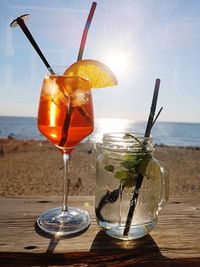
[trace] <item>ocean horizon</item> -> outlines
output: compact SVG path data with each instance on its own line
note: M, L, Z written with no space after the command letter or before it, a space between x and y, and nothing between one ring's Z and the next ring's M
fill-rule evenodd
M177 122L157 121L154 126L152 130L152 134L155 144L159 145L191 147L200 147L200 123L192 122ZM24 139L45 140L45 137L38 131L37 126L37 117L29 117L7 116L0 116L0 138L7 138L11 136L17 139L23 140ZM145 121L133 121L122 119L103 118L95 120L95 127L94 131L92 135L101 138L103 133L116 132L126 132L145 133L146 123Z

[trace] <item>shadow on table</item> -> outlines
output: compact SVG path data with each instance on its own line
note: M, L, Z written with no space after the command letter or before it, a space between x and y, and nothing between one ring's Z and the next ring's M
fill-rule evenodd
M145 237L135 240L126 241L124 240L120 240L107 236L103 231L99 231L94 240L91 247L90 251L96 253L96 259L97 263L105 261L109 262L115 266L119 266L116 264L123 264L121 266L130 266L134 264L143 262L147 260L155 259L161 260L166 258L161 253L159 248L156 243L150 235L146 235Z
M158 267L162 266L169 267L200 267L200 257L196 258L183 258L171 259L163 255L162 254L158 246L154 240L149 234L141 238L135 240L127 241L120 240L107 236L101 229L97 234L92 243L90 251L93 256L90 262L89 260L87 266L113 266L117 267L126 266L135 266L140 267L151 266Z
M35 224L35 229L36 233L45 238L50 239L49 244L46 251L46 258L47 262L39 266L42 267L48 267L50 262L51 262L51 264L55 263L56 264L60 264L62 263L64 259L60 258L60 256L58 255L54 255L54 253L55 249L58 244L60 240L65 239L69 239L80 235L84 233L88 228L85 229L77 234L73 234L66 236L54 236L49 234L42 231L37 224L36 222ZM48 259L49 257L49 261Z
M94 237L89 251L79 251L68 253L63 252L61 253L56 253L56 247L61 239L44 234L36 225L36 232L42 236L49 239L49 243L45 253L35 253L31 251L38 247L32 246L24 247L28 250L26 253L17 253L4 252L0 253L0 266L38 266L42 267L53 266L93 266L97 267L104 266L113 266L117 267L126 266L134 266L141 267L150 266L158 267L162 266L169 267L200 267L200 257L194 258L175 258L171 259L167 257L163 256L158 246L152 237L149 235L139 239L130 241L124 241L115 239L108 236L103 231L99 231ZM91 237L89 234L89 240ZM165 248L169 250L171 248ZM86 231L85 235L87 235Z
M85 254L80 253L80 259L77 253L74 258L72 254L70 260L66 256L65 260L60 258L56 259L57 255L54 252L56 247L61 239L65 238L67 237L57 237L46 234L40 230L36 223L35 229L38 234L46 238L49 238L50 240L48 247L46 251L46 256L51 258L51 261L55 261L55 263L86 264L82 266L132 266L137 263L137 265L146 262L150 262L156 259L161 260L165 258L161 253L159 248L156 243L150 235L144 237L136 240L126 241L112 238L105 234L101 229L94 238L90 250ZM45 267L49 265L44 263L39 267ZM64 262L61 261L64 260Z

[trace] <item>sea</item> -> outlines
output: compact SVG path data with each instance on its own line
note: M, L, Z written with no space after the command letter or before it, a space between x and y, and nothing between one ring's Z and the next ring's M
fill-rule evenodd
M187 147L200 147L200 123L167 122L157 121L153 127L151 134L153 138L155 144L160 145ZM37 118L31 117L20 117L4 116L0 116L0 138L7 138L24 139L45 140L41 133L37 130ZM113 119L105 118L96 120L95 125L93 136L98 136L97 139L101 138L104 133L115 132L121 132L144 133L146 126L146 121L137 121L135 122L127 120L121 119Z

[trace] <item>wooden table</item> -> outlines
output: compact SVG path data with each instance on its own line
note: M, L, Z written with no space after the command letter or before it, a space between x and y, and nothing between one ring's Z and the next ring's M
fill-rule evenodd
M5 197L0 198L0 265L5 266L114 266L181 266L200 266L200 197L196 196L182 197L171 197L165 208L161 211L157 225L150 235L135 241L121 241L107 236L98 227L95 220L94 209L94 197L73 197L69 198L70 204L87 209L91 217L92 223L87 231L76 237L57 239L46 236L37 228L35 221L39 214L49 208L58 206L61 200L57 197L15 197L11 198Z

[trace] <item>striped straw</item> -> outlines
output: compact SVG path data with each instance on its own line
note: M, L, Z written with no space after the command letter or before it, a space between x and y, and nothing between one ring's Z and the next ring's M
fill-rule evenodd
M84 29L82 36L82 37L79 50L77 61L81 60L82 58L85 45L88 32L93 16L96 8L97 4L96 2L93 2L87 19Z

